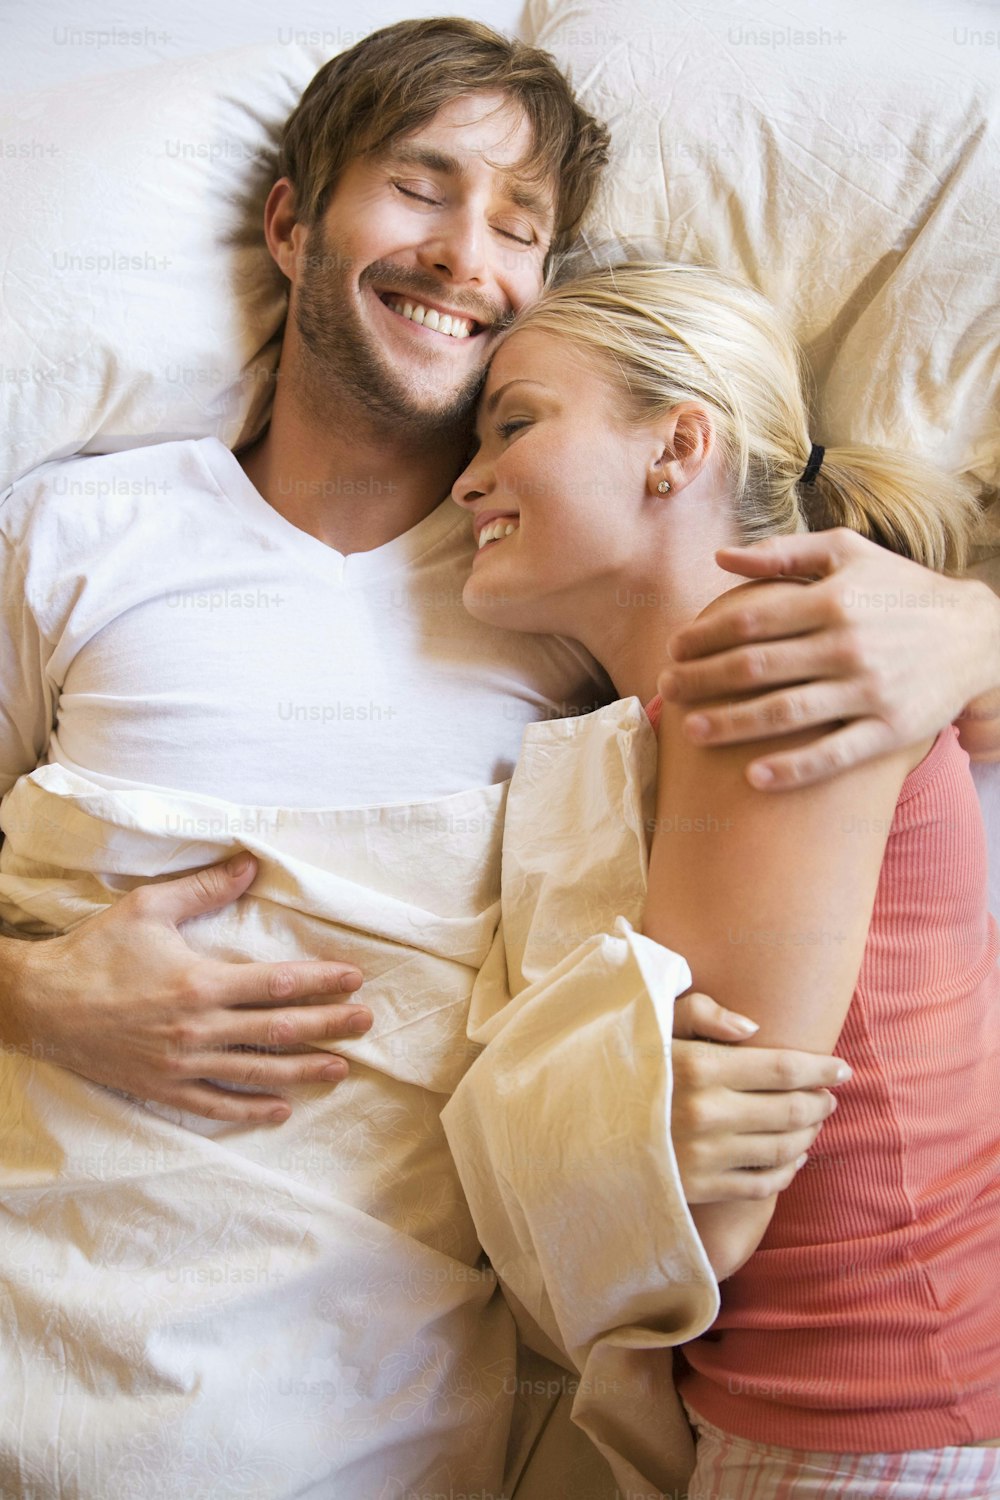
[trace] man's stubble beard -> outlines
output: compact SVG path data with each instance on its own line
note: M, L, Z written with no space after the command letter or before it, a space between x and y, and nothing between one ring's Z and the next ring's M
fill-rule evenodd
M383 430L395 441L403 437L422 446L456 441L468 433L487 368L471 370L466 380L436 401L396 372L378 347L377 336L365 327L347 288L352 266L330 248L321 222L310 229L310 246L297 290L295 321L301 344L301 368L296 382L300 397L315 418L339 426L348 408L370 429ZM430 277L402 271L388 262L375 262L364 270L358 284L410 281L417 301L421 290L432 300L439 300L440 291L432 298ZM479 320L492 320L492 310L483 302Z

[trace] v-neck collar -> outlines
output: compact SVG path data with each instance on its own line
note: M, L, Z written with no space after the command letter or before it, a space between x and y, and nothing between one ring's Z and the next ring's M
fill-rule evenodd
M417 524L393 540L373 549L345 555L294 524L268 503L251 482L234 454L217 438L205 438L198 443L198 449L215 485L222 495L251 519L257 527L284 548L295 551L314 568L320 567L337 582L356 582L387 575L405 568L459 525L468 526L468 518L448 497Z

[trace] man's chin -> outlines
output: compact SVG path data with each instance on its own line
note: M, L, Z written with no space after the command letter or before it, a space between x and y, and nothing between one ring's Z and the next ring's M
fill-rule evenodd
M436 433L451 435L458 430L468 429L473 419L476 405L483 379L483 372L478 372L475 377L457 389L442 391L439 385L431 389L424 385L406 388L398 387L395 401L383 403L383 410L395 410L395 420L410 430L428 437Z
M485 363L455 368L456 359L426 363L402 353L395 359L367 330L342 317L339 323L304 297L299 322L302 352L301 384L313 410L323 407L325 419L338 427L346 420L360 420L370 429L384 431L389 440L404 435L423 444L450 437L469 428L485 375Z
M392 364L384 350L372 351L371 377L379 367L380 409L384 412L395 412L408 427L419 429L422 425L433 431L452 431L457 427L466 427L471 423L486 376L487 361L485 357L471 365L463 351L447 352L448 356L410 362L404 358L400 365Z

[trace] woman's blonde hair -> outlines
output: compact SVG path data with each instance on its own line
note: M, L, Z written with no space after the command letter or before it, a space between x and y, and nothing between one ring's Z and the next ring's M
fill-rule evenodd
M864 446L827 447L817 478L806 486L801 480L812 450L800 352L772 306L758 292L716 271L685 265L631 262L582 274L546 289L541 299L519 315L509 332L530 328L557 334L598 359L621 395L623 418L643 421L656 418L681 402L696 401L711 411L736 501L736 520L742 539L751 542L770 535L845 526L930 568L960 572L979 523L979 506L966 483L904 453Z

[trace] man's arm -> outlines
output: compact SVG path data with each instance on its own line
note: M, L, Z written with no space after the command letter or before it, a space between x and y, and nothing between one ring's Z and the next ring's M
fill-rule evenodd
M324 960L281 963L228 962L202 957L185 943L180 924L233 902L249 888L257 868L250 856L241 869L236 859L174 880L138 888L105 911L61 935L37 940L0 937L0 1047L71 1069L98 1083L213 1119L248 1123L281 1122L291 1113L280 1089L296 1082L334 1083L347 1074L347 1063L314 1045L359 1034L372 1024L368 1010L329 997L351 995L363 980L355 966ZM205 1081L210 1078L255 1089L255 1093L231 1092Z
M257 868L251 859L242 873L222 865L133 891L107 910L58 936L36 940L0 935L0 1047L68 1068L97 1083L218 1120L253 1122L287 1119L291 1107L280 1097L281 1087L300 1082L335 1082L347 1072L347 1062L309 1045L352 1035L356 1016L370 1026L369 1012L329 999L349 994L363 982L355 967L333 962L237 963L208 959L188 947L179 928L183 922L233 902L248 889ZM57 629L36 619L17 547L0 531L0 793L44 761L57 710L49 663ZM212 1086L207 1077L257 1090L249 1095Z
M659 684L666 699L688 707L683 733L702 745L723 746L769 738L823 725L835 726L806 745L750 761L746 775L754 786L776 791L811 784L882 755L919 742L958 719L963 745L977 758L996 758L1000 749L1000 600L981 580L948 578L891 553L845 528L832 531L770 538L751 547L720 550L716 557L723 567L751 578L812 578L805 588L798 583L724 596L710 616L682 629L671 641L672 665ZM718 700L750 690L755 698L720 705ZM715 706L694 709L714 698Z

